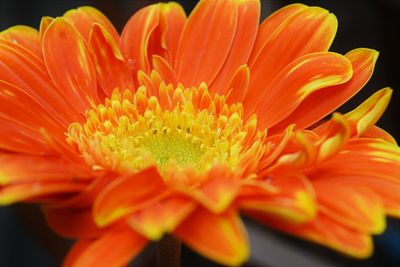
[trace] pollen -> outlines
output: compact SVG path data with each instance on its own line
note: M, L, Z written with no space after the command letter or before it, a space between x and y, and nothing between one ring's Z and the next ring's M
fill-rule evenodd
M68 128L67 141L77 149L87 163L97 169L112 169L116 171L138 171L150 166L156 166L161 174L168 169L179 171L189 170L197 172L206 172L216 164L222 164L234 171L242 167L243 162L249 163L249 157L256 161L258 156L263 150L266 133L256 129L257 123L255 116L243 121L243 109L241 104L228 105L224 96L212 95L205 84L201 84L198 88L185 88L179 85L175 88L171 85L161 83L157 93L150 95L146 87L142 86L136 92L115 90L110 98L106 99L104 103L86 112L84 123L72 123Z

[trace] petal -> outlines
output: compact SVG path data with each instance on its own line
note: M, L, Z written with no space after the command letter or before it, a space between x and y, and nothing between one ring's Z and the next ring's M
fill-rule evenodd
M326 10L316 7L310 7L301 10L288 18L273 34L268 40L250 68L251 72L250 89L244 104L251 107L260 97L260 92L264 92L279 72L296 59L304 55L315 52L326 51L329 49L337 30L337 18Z
M163 58L159 56L155 55L153 55L152 59L152 63L154 70L158 72L162 78L162 79L166 84L167 85L171 84L175 86L178 84L176 76L174 71L171 65Z
M397 145L397 143L393 136L392 136L384 130L380 128L377 126L373 126L363 133L362 137L369 138L378 138L386 141L395 145Z
M224 64L229 54L235 35L237 23L238 9L236 0L224 0L218 1L204 0L199 2L190 15L182 34L178 48L175 67L178 79L185 86L198 86L202 81L210 85Z
M50 228L58 234L64 237L69 238L92 238L97 236L102 233L103 230L98 227L94 222L94 221L91 209L56 209L48 208L44 207L43 210L45 217L47 223Z
M351 229L330 219L322 214L319 214L318 217L311 221L302 225L286 223L282 221L274 220L269 217L261 215L252 215L258 220L279 230L317 243L321 245L326 246L353 257L360 258L366 258L370 256L373 250L371 237L367 234Z
M61 18L57 18L49 25L43 37L43 52L44 58L48 72L53 81L66 98L70 101L77 111L83 112L96 102L97 95L97 88L95 70L90 58L90 56L86 48L85 43L73 26L65 20Z
M79 32L86 41L88 41L90 33L92 27L94 23L100 24L110 37L114 41L112 42L118 43L119 39L118 33L112 24L103 13L96 9L92 7L88 6L84 6L76 9L72 9L66 12L63 16L63 18L73 25Z
M253 106L245 106L246 113L250 114L253 109L258 115L258 124L261 129L269 128L286 117L289 114L310 94L320 89L330 86L343 83L349 80L352 75L352 68L348 59L341 55L329 52L315 53L309 54L296 60L279 73L275 79L266 89L263 93L259 95L257 104Z
M232 173L230 169L222 166L218 166L213 168L207 173L208 179L202 183L199 187L187 190L185 193L196 200L202 205L209 210L214 213L218 213L222 212L229 207L238 192L240 186L239 179Z
M82 191L86 187L86 183L70 182L37 182L33 183L25 183L8 185L0 188L0 205L7 205L18 202L23 201L33 201L37 202L46 197L61 197L67 194L76 193Z
M249 248L248 241L244 227L240 219L234 210L229 210L221 214L214 214L204 209L199 208L194 212L175 230L174 234L181 238L185 243L204 256L224 265L235 266L240 266L249 256Z
M196 206L193 201L186 197L177 195L165 198L154 204L134 213L127 218L127 222L133 229L151 240L159 240L164 233L171 233L175 228L178 225L193 211Z
M108 33L104 27L99 24L94 24L90 33L89 42L89 50L91 53L93 62L96 70L99 83L108 97L111 97L113 90L117 88L122 91L127 90L125 89L133 90L134 86L133 80L130 71L129 67L124 58L117 44Z
M260 15L260 2L257 0L246 0L242 1L238 1L238 20L234 39L228 56L223 67L219 72L218 75L211 85L209 89L220 94L225 94L230 88L227 86L233 75L241 65L246 64L251 53L256 36Z
M241 65L236 71L233 75L228 88L231 90L228 94L227 98L227 102L233 104L233 103L242 102L245 97L247 93L249 84L250 76L250 71L247 65Z
M0 80L10 84L24 92L37 102L51 114L59 119L66 127L72 120L76 121L80 121L81 117L72 109L70 105L57 90L48 76L44 63L42 60L35 56L23 47L5 40L0 40ZM9 87L5 89L12 91Z
M43 16L40 22L40 26L39 31L40 40L43 40L43 37L48 27L54 20L54 18L47 16ZM42 53L42 49L41 47L41 51Z
M42 54L40 42L40 37L38 32L36 29L26 26L21 25L17 25L9 28L5 30L0 33L0 37L20 45L24 47L37 56L37 57L42 58Z
M352 78L346 83L326 88L315 92L310 95L286 118L270 129L269 133L279 132L288 125L294 123L300 129L305 128L320 120L321 119L331 112L335 110L353 96L365 85L372 75L378 55L377 51L369 49L360 48L351 51L345 55L349 59L352 64L353 72Z
M159 24L160 10L160 4L153 4L141 9L134 14L129 20L122 31L120 43L121 49L125 57L130 64L130 65L133 76L140 70L144 71L145 73L149 73L150 67L149 59L151 55L149 52L149 41L151 36L154 32Z
M54 182L59 181L63 182L84 181L90 181L92 178L90 171L84 166L80 166L66 162L57 157L44 157L14 154L0 154L0 164L1 168L0 173L0 185L34 182Z
M96 198L93 209L96 223L100 226L106 225L122 217L156 201L165 196L166 191L166 187L162 179L156 169L153 167L132 175L125 176L117 179L108 185Z
M246 211L246 213L255 211L264 213L272 217L276 217L286 221L289 221L293 223L301 223L313 219L316 213L315 194L308 180L300 176L287 176L273 177L270 182L272 186L278 189L278 192L274 194L252 195L241 196L236 201L240 208Z
M385 219L385 212L380 196L367 188L345 185L339 182L327 181L323 179L313 179L313 186L316 193L319 205L319 211L327 216L332 220L358 231L368 233L379 234L383 232L386 226Z
M256 38L251 55L247 64L251 65L254 63L254 59L256 58L273 34L279 27L281 25L291 16L296 13L307 8L307 6L299 3L294 3L296 4L291 4L279 9L265 19L261 24L258 29Z
M62 266L65 267L85 267L89 266L108 267L115 267L126 266L142 249L147 242L148 241L127 227L122 229L118 229L111 231L92 241L89 241L85 239L79 240L72 248ZM113 249L109 249L111 245Z
M167 3L161 3L160 8L160 24L162 35L161 44L162 48L164 45L167 51L165 58L173 67L176 57L176 55L180 38L182 32L187 19L185 12L181 5L177 3L173 2Z

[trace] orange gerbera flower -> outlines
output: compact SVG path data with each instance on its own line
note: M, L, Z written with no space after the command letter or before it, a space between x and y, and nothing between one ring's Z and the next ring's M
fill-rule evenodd
M41 203L49 225L61 235L79 239L66 259L65 266L121 266L126 264L151 240L158 240L166 233L170 233L204 256L226 265L240 265L248 258L249 248L246 233L239 216L239 211L279 230L311 240L355 257L367 257L372 251L371 234L381 233L385 227L385 214L400 216L400 150L391 136L374 125L385 109L391 96L391 88L381 89L353 111L343 115L336 113L327 122L319 122L361 89L371 76L378 54L375 50L361 48L342 55L328 51L337 29L336 16L321 8L294 4L279 10L259 25L260 3L256 0L202 0L187 19L182 7L175 3L156 4L141 9L128 21L120 36L104 15L89 6L69 11L59 18L43 17L39 31L25 26L14 26L0 34L0 203L4 205L20 201Z

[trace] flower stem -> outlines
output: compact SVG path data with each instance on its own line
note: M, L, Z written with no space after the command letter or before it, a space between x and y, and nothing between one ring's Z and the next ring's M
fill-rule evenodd
M158 245L157 254L157 266L160 267L180 267L181 265L181 241L177 239L171 235L166 235L159 241Z

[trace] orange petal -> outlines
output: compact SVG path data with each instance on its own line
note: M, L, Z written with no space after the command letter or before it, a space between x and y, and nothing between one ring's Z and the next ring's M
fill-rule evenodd
M358 231L368 233L379 234L383 232L386 226L385 219L385 212L380 196L367 188L345 185L339 182L326 181L323 179L315 179L313 182L313 186L316 193L319 205L319 211L327 216L332 220Z
M147 205L154 203L166 195L166 187L162 179L156 169L153 167L132 175L125 176L117 179L108 185L97 197L94 204L93 210L96 222L99 226L103 226L109 224L114 221Z
M59 119L63 125L69 125L71 121L81 121L81 116L75 112L67 101L59 93L48 76L45 66L43 61L29 52L26 48L5 40L0 40L0 80L19 88L37 102L51 114ZM7 90L12 91L9 87Z
M167 85L171 84L175 86L178 84L176 76L174 71L171 65L163 58L159 56L155 55L153 55L152 60L152 62L154 70L158 72L162 78L162 79L166 84Z
M38 32L36 29L26 26L21 25L17 25L9 28L5 30L0 33L0 37L20 45L26 48L31 52L37 56L37 57L42 58L42 54L40 42L40 37Z
M162 48L164 45L167 51L165 58L173 67L176 57L176 55L180 38L182 32L187 19L185 12L181 5L177 3L173 2L167 3L161 3L160 6L160 24L162 35L161 44Z
M40 22L40 26L39 31L40 40L43 40L43 37L48 27L54 20L54 18L47 16L43 16Z
M238 203L239 207L247 212L252 211L261 212L280 219L294 223L300 223L313 219L316 213L315 194L307 178L293 175L294 176L289 176L273 177L270 182L272 186L278 189L278 192L274 194L252 195L247 195L239 197L236 202Z
M369 138L378 138L386 141L395 145L397 145L397 143L393 136L392 136L384 130L378 127L378 126L374 126L370 128L363 133L362 137Z
M221 94L225 94L231 87L226 87L234 74L241 65L246 64L251 53L256 36L260 15L260 2L257 0L245 0L243 1L238 1L238 17L237 26L234 39L228 56L223 67L219 72L217 77L212 83L210 87L211 91Z
M85 43L73 26L65 20L61 18L57 18L49 25L43 37L43 52L44 58L48 72L53 81L66 98L71 102L77 111L83 112L89 108L95 103L97 96L97 88L95 70L90 58L90 56L86 48Z
M94 23L100 24L114 42L117 43L119 42L119 37L118 33L112 24L103 13L96 9L92 7L88 6L84 6L76 9L72 9L66 12L63 16L63 18L73 25L79 32L86 41L88 41L90 33L92 27Z
M200 186L196 188L185 190L185 193L199 202L199 203L212 212L217 213L223 212L231 204L235 197L238 192L240 186L238 177L235 177L233 173L227 168L220 166L212 168L207 174L208 179L204 182Z
M257 102L260 97L260 93L265 91L273 80L285 67L296 59L304 55L315 52L326 51L329 49L337 30L337 18L326 10L316 7L310 7L301 10L288 18L273 34L268 40L250 67L251 73L250 88L249 93L245 101L245 106L252 106Z
M218 1L204 0L199 2L190 15L182 34L178 48L175 67L178 79L185 86L198 86L202 81L209 85L214 79L223 66L229 54L235 35L238 13L238 5L236 0L224 0Z
M255 111L258 115L258 124L260 128L268 128L272 126L283 119L289 114L310 94L320 89L330 86L343 83L349 80L352 74L352 68L348 59L341 55L329 52L315 53L309 54L300 58L287 66L275 79L269 86L265 87L265 91L259 95L257 105L254 106ZM245 106L245 109L248 114L251 114L252 106Z
M123 91L126 89L133 90L134 85L128 64L126 62L117 44L108 33L104 27L99 24L94 24L90 33L89 42L89 50L91 53L94 65L96 70L99 83L105 92L107 96L111 97L113 90L117 88Z
M46 221L50 228L58 234L64 237L71 238L92 238L97 236L102 233L103 230L98 227L94 222L94 220L91 209L55 209L43 207L43 211L45 215Z
M241 65L236 71L233 75L229 85L228 87L231 91L228 93L227 102L233 104L233 103L242 102L245 97L247 93L249 84L250 76L250 71L247 65Z
M15 154L0 154L0 164L1 168L0 173L0 185L33 182L42 182L46 181L51 182L62 181L66 182L81 181L90 181L92 178L90 171L83 166L80 166L62 161L59 157L44 157Z
M214 214L204 209L200 208L194 212L176 229L174 233L197 252L221 264L232 266L240 266L249 256L249 248L248 241L245 230L241 221L235 211L229 210L221 214Z
M378 55L377 51L369 49L360 48L351 51L345 55L349 59L352 64L353 70L353 76L349 81L343 84L334 86L317 91L308 96L291 114L282 121L270 129L269 133L279 132L290 124L295 123L298 128L305 128L320 120L321 119L331 112L335 110L353 96L365 85L372 75Z
M142 249L147 242L148 241L127 227L122 229L117 229L106 233L93 241L89 241L85 239L79 240L72 248L68 254L62 266L65 267L86 267L90 266L105 267L115 267L126 266Z
M151 36L154 32L159 24L160 10L160 4L153 4L141 9L134 14L127 23L122 31L120 43L121 49L131 68L132 72L134 76L140 69L146 73L150 72L150 67L149 58L152 54L149 54L149 41Z
M249 59L248 64L251 65L253 64L255 59L262 50L275 31L279 29L279 26L283 24L289 17L298 12L307 8L307 6L299 3L294 3L296 4L291 4L279 9L265 19L261 24L258 29L256 39L254 43L253 50Z
M0 188L0 205L7 205L21 201L36 201L41 198L48 197L57 197L57 196L61 197L67 194L76 193L82 191L86 187L86 183L72 182L36 182L34 183L25 183L8 185Z
M345 226L334 221L322 214L319 214L318 217L311 221L302 225L286 223L282 221L274 220L270 218L259 214L253 215L256 219L279 230L317 243L321 245L326 246L353 257L360 258L367 258L372 254L373 248L371 237L367 234L348 228Z
M193 211L196 206L193 201L186 197L177 195L175 196L171 196L161 200L153 205L152 205L134 213L127 218L128 224L135 230L151 240L157 240L161 238L163 234L172 232L179 223L183 220Z

